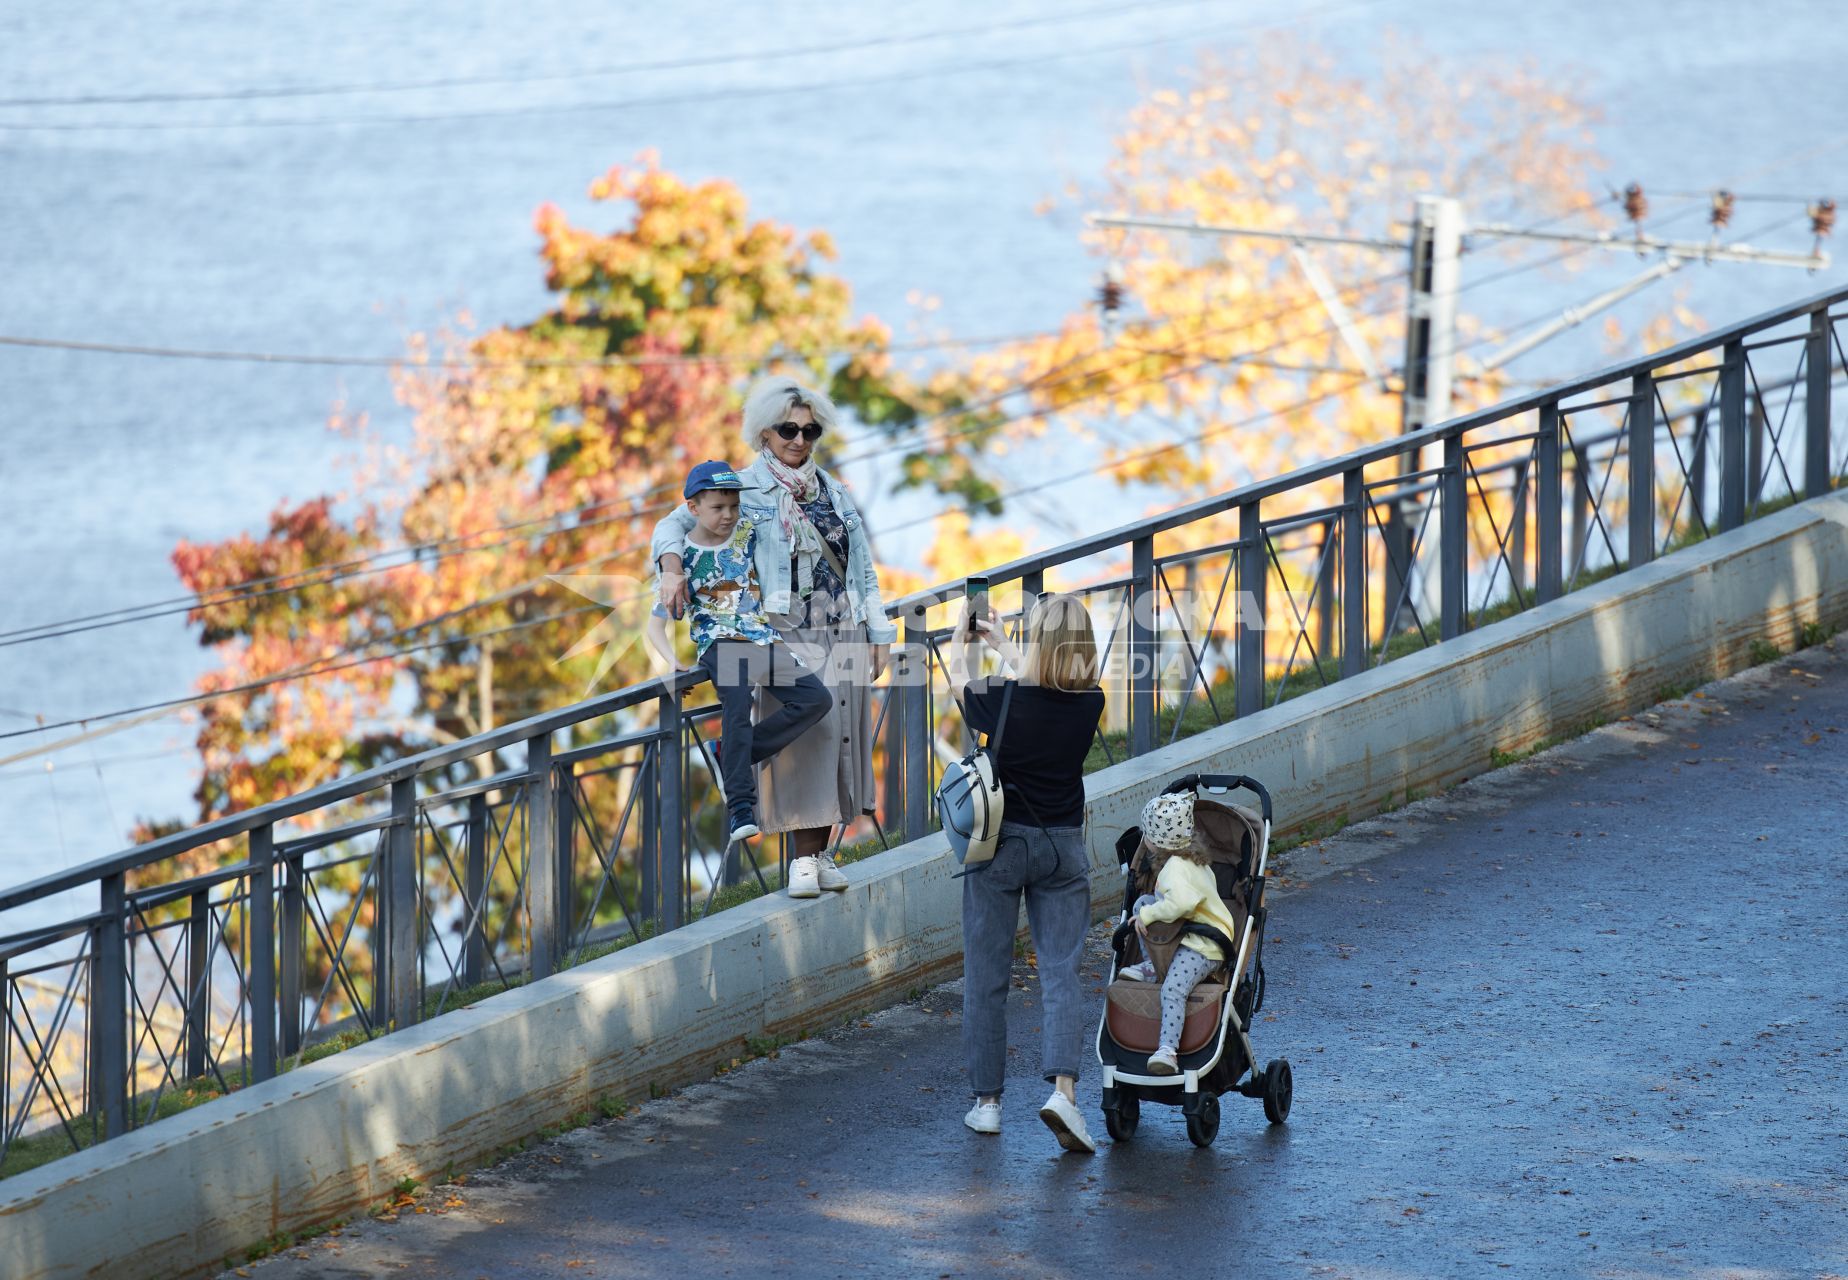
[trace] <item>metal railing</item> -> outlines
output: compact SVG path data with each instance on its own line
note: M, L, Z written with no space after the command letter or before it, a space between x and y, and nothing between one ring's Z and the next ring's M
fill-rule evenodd
M4 999L0 1160L25 1139L81 1145L149 1122L180 1094L268 1079L330 1036L385 1033L439 1014L479 989L547 975L596 947L677 927L712 910L725 886L746 880L767 891L776 868L723 841L723 804L706 732L718 708L682 704L705 677L692 673L651 680L362 772L0 893L0 999ZM1095 748L1103 762L1134 756L1520 610L1842 482L1848 433L1833 426L1834 384L1842 366L1840 291L1822 294L1649 356L988 570L995 599L1019 593L1010 621L1058 575L1098 618L1112 708ZM935 826L929 799L947 743L960 724L943 659L962 588L952 582L889 605L903 632L890 679L874 693L874 746L882 780L866 819L838 835L918 838Z

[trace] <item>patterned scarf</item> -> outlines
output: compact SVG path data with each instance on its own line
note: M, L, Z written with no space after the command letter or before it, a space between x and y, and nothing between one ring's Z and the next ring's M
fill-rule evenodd
M760 454L769 472L778 485L778 519L785 542L790 546L796 565L796 593L800 599L812 595L814 565L823 548L823 539L801 504L812 503L822 493L820 474L812 455L800 469L792 469L775 457L766 446Z

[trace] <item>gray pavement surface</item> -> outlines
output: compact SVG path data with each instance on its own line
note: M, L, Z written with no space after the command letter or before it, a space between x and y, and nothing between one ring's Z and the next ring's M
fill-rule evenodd
M1137 1138L1115 1147L1102 1134L1095 1073L1079 1086L1101 1152L1063 1156L1037 1118L1037 985L1023 962L1010 1003L1012 1072L999 1139L965 1131L957 984L796 1046L424 1193L386 1219L358 1223L245 1269L256 1277L1010 1276L1153 1275L1748 1277L1848 1275L1848 1059L1848 639L1707 688L1284 857L1266 953L1270 993L1253 1035L1259 1057L1293 1061L1296 1107L1286 1126L1267 1126L1258 1102L1228 1094L1216 1146L1190 1147L1177 1111L1145 1104ZM1104 930L1098 929L1088 971L1101 982Z

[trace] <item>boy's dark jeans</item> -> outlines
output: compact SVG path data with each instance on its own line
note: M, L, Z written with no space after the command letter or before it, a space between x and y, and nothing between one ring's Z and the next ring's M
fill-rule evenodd
M699 655L698 664L714 682L720 700L723 747L720 759L722 780L728 807L757 803L755 766L777 754L827 714L834 700L824 683L798 663L790 649L781 642L764 645L734 640L716 640ZM753 690L759 687L770 689L778 707L753 725Z

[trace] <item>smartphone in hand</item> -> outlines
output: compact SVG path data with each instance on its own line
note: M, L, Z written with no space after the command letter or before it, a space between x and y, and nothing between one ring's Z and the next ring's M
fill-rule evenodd
M966 612L965 616L967 632L971 637L979 635L975 624L978 619L986 619L989 611L989 580L985 577L973 577L966 578L965 591Z

